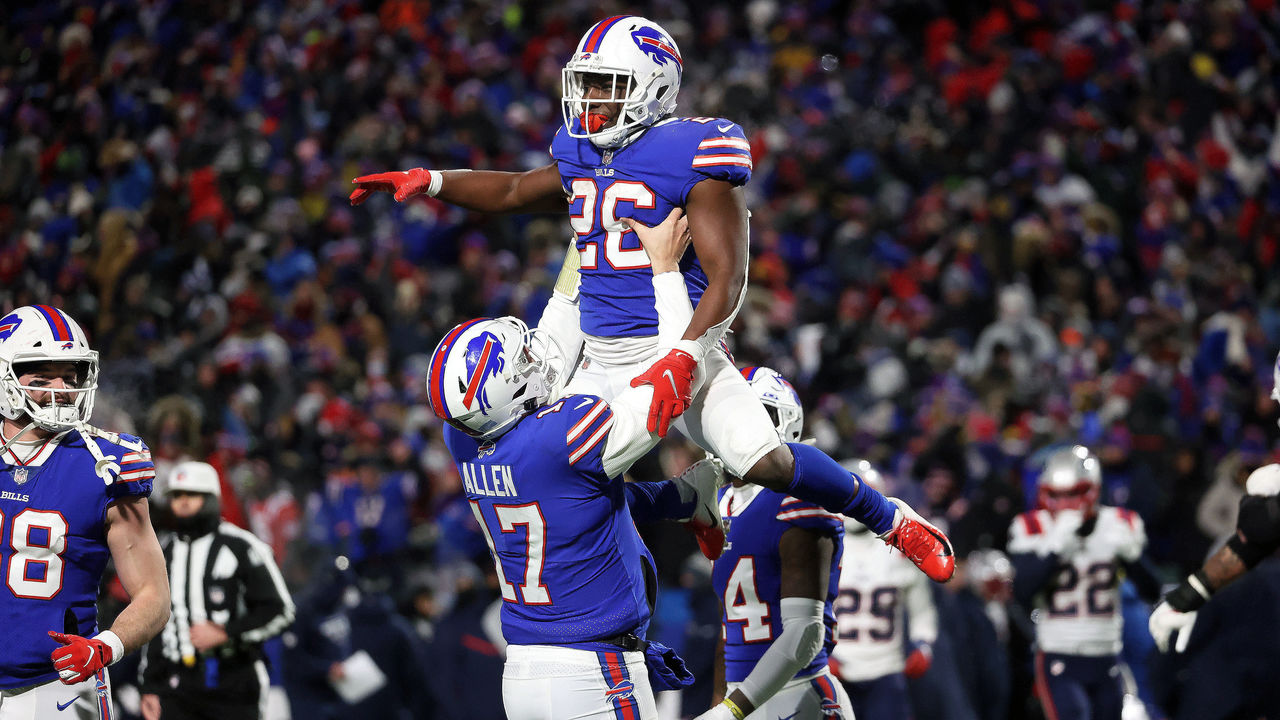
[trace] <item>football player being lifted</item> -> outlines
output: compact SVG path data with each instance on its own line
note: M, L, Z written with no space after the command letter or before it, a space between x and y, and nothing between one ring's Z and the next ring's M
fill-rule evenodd
M1102 477L1100 461L1085 446L1065 446L1049 454L1039 475L1039 507L1016 516L1010 528L1008 550L1015 569L1014 596L1023 607L1034 607L1036 656L1035 669L1037 692L1049 716L1063 720L1120 720L1126 696L1119 656L1122 647L1121 580L1126 571L1143 595L1154 599L1160 586L1152 570L1142 561L1146 538L1143 521L1131 510L1099 504Z
M722 604L722 638L717 654L714 696L718 702L697 720L739 720L745 717L815 719L852 716L849 699L828 669L828 656L835 642L833 609L840 573L844 519L815 504L731 477L732 485L721 492L719 510L727 526L725 551L713 566L712 586ZM799 442L803 425L803 409L792 385L773 369L749 366L740 372L771 415L778 436L788 442Z
M1176 636L1175 649L1180 652L1186 649L1199 608L1209 601L1214 593L1237 579L1280 548L1280 464L1273 463L1257 468L1246 480L1246 494L1240 501L1236 533L1194 573L1188 576L1155 607L1149 620L1149 629L1160 651L1168 651L1170 639ZM1280 355L1278 355L1273 373L1272 399L1280 401Z
M660 25L639 16L620 15L601 20L585 33L563 71L563 125L552 140L549 164L524 172L415 169L357 177L350 202L358 205L376 191L390 192L401 202L422 194L472 210L499 213L568 212L575 236L556 292L539 324L561 337L576 337L564 347L571 363L584 356L570 380L569 391L613 399L631 385L653 386L647 428L664 437L672 420L692 440L718 457L735 476L859 520L915 562L931 578L944 582L954 571L953 551L946 537L900 501L889 501L814 447L781 441L757 398L721 348L721 340L745 296L748 258L748 214L742 189L752 174L751 148L741 127L726 119L675 117L684 60L674 40ZM650 259L624 219L655 226L675 208L685 209L693 244L679 263L690 301L683 314L681 330L670 339L659 337Z
M0 566L6 570L0 601L5 640L0 656L0 716L3 720L108 717L112 700L106 667L142 646L163 627L169 616L169 593L163 557L149 518L148 500L155 472L148 449L141 439L88 426L97 389L98 353L90 348L82 328L61 309L41 305L20 307L0 319ZM109 557L131 600L109 629L99 629L96 616L98 589Z

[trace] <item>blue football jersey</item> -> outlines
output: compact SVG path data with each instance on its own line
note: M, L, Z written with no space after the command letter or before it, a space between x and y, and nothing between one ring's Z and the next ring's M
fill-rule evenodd
M591 642L631 631L643 638L650 618L653 587L653 561L629 514L622 477L608 478L601 457L613 415L608 403L594 396L574 395L533 412L495 442L483 444L450 426L445 429L445 441L461 475L466 496L495 557L504 605L500 611L504 636L509 643L566 645L593 650L618 650L613 646Z
M651 127L631 143L615 151L601 150L585 139L570 137L562 126L550 147L570 203L571 224L576 234L581 263L581 328L588 334L605 337L657 335L657 319L649 259L633 232L618 220L627 216L649 225L657 225L676 207L685 207L690 188L708 177L741 186L750 180L752 165L749 145L740 126L720 118L669 118ZM691 302L697 304L708 281L691 248L681 263Z
M139 438L105 433L87 439L74 429L52 438L24 464L8 450L0 458L0 565L6 585L0 589L0 617L4 618L6 649L0 656L0 688L22 687L58 678L49 655L59 645L46 634L51 630L89 636L97 633L96 606L102 573L109 556L104 523L108 504L126 496L149 496L155 472L148 448ZM84 443L95 442L105 456L120 466L109 485L95 471L96 460Z
M724 651L726 682L739 682L745 679L771 644L782 632L781 607L781 560L779 546L783 533L793 527L805 528L831 537L835 544L824 611L825 630L823 647L817 655L796 677L807 677L826 667L828 655L835 642L835 619L833 603L837 596L843 543L843 518L816 505L773 491L749 485L737 490L728 486L720 491L720 510L727 526L725 550L713 567L712 584L723 604L722 629L725 641Z

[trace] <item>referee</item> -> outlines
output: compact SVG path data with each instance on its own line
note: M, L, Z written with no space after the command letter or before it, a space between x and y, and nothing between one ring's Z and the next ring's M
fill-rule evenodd
M262 651L263 641L282 632L293 620L295 608L268 546L247 531L220 520L220 482L215 468L203 462L182 462L172 469L165 492L173 520L173 530L162 539L171 590L172 613L165 629L148 644L141 663L142 714L145 720L207 719L212 720L260 720L264 715L269 682Z

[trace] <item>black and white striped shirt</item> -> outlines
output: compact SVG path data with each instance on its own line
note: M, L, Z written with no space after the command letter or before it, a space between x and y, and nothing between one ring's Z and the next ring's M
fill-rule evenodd
M164 630L148 644L141 669L143 690L154 692L171 674L198 671L204 660L191 644L190 627L208 621L223 626L229 641L210 652L217 657L250 664L261 660L261 642L284 631L293 622L295 607L269 547L249 532L223 521L214 531L193 537L171 533L162 538L162 546L168 569L172 612Z

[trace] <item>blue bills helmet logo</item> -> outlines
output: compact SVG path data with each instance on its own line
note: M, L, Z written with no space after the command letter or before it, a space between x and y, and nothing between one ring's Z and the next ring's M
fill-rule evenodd
M503 347L499 339L491 332L485 332L468 342L465 357L469 373L469 379L463 400L464 406L470 410L477 399L481 413L487 415L487 412L492 406L483 387L488 378L498 375L504 368Z
M22 322L22 318L15 313L7 316L0 320L0 341L7 340L18 328Z
M682 68L682 62L678 52L672 43L667 40L658 30L650 27L640 27L631 31L630 35L639 49L654 60L658 65L665 65L670 61L675 63L677 68Z

